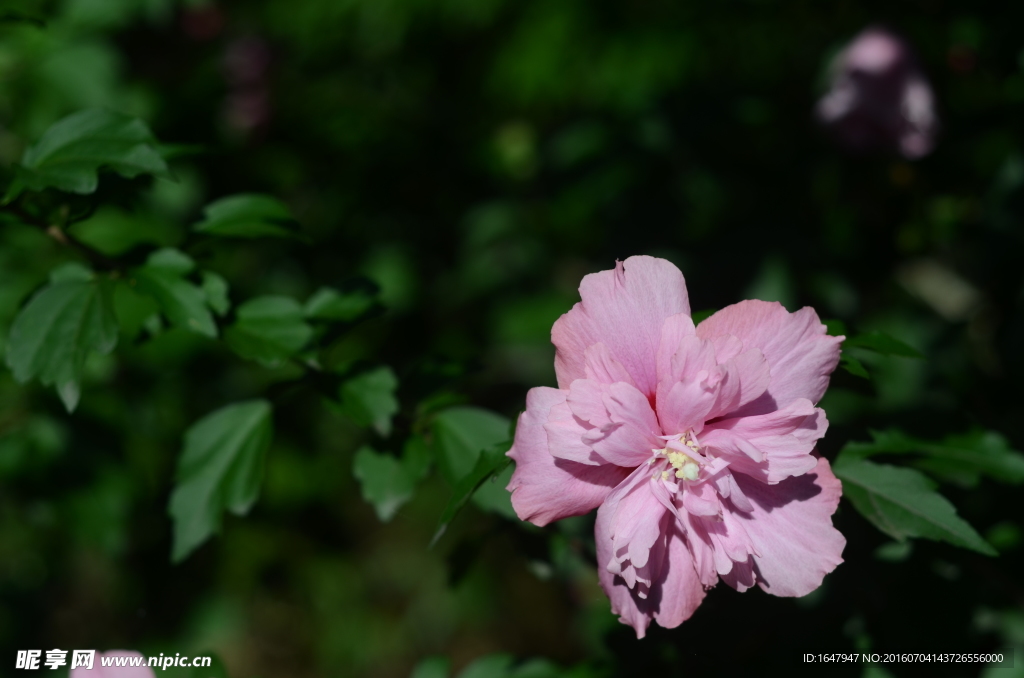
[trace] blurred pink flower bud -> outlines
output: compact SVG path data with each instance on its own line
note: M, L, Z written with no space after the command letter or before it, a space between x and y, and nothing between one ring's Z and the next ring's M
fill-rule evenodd
M855 151L885 151L894 150L909 159L920 158L933 149L939 126L932 89L907 43L889 31L876 27L871 27L861 32L835 58L830 67L831 88L817 104L816 115L842 144Z

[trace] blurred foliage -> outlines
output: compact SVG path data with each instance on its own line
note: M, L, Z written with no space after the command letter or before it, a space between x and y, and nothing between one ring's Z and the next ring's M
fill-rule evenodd
M1024 644L1019 450L1024 444L1024 266L1024 50L1014 29L1021 10L993 3L823 4L457 0L237 1L21 0L0 11L0 344L10 370L0 373L0 637L5 658L24 648L130 648L149 654L216 652L230 676L526 677L699 674L721 669L722 656L739 673L796 667L804 652L872 651L983 652ZM669 258L684 271L694 309L717 309L746 297L815 306L834 334L846 334L843 363L822 403L832 425L819 451L846 468L847 497L834 521L848 539L844 563L809 597L789 601L720 586L679 630L656 629L641 643L612 617L595 572L591 516L540 529L516 521L503 486L512 470L503 454L528 387L554 384L549 328L576 300L580 277L640 252ZM911 42L937 92L944 130L936 152L921 161L844 154L813 126L811 113L827 58L863 26L880 21ZM931 664L928 675L995 675L1000 669ZM906 666L867 667L869 675L904 675ZM861 675L864 665L834 665L835 675ZM756 625L737 642L736 619ZM986 555L915 536L958 542Z

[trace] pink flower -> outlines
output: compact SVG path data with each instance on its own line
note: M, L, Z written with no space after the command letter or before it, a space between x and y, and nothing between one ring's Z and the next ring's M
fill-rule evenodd
M840 562L845 539L830 523L842 490L827 461L814 455L815 443L828 427L824 411L816 407L839 360L841 337L830 337L811 307L790 314L779 303L744 301L721 310L694 327L682 273L668 261L639 255L617 263L615 269L585 276L580 287L582 301L557 321L552 330L558 388L538 387L530 390L509 455L517 462L509 487L518 517L540 525L598 508L595 532L600 580L615 613L642 638L652 619L671 629L690 617L719 578L741 592L754 585L779 596L802 596L815 589Z
M131 658L138 658L143 657L138 651L112 650L105 653L96 653L92 668L78 667L71 670L69 678L156 678L153 670L145 666L103 666L102 658L113 658L122 657L129 658L126 664L131 664Z
M881 28L868 28L855 37L837 56L831 66L831 86L829 91L817 104L817 114L820 120L833 131L840 142L856 151L895 150L905 157L913 159L927 155L933 148L939 125L935 107L933 91L906 42L897 36Z

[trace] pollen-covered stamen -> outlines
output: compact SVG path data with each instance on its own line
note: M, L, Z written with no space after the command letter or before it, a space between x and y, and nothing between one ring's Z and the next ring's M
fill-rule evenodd
M654 472L652 478L667 481L674 475L675 479L694 481L699 477L704 458L700 453L700 446L692 432L688 432L670 440L669 445L682 443L687 451L692 451L691 454L669 446L665 448L652 450L653 455L648 464L652 465L662 459L666 460L671 468Z
M675 477L679 479L683 479L692 481L696 480L700 472L700 465L689 456L681 452L670 450L667 454L667 458L671 466L676 469L675 473ZM665 474L669 473L666 470Z

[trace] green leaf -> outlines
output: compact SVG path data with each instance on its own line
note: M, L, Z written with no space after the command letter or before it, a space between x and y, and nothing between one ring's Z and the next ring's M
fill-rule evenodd
M280 296L267 296L251 299L236 308L236 322L225 330L224 339L236 353L244 358L258 361L270 367L278 366L302 349L312 336L313 330L304 320L301 306L292 298Z
M852 356L844 352L841 356L841 366L850 373L863 378L870 378L870 376L866 369L861 362Z
M48 129L36 144L25 150L14 180L4 199L5 203L10 202L26 189L36 191L51 188L74 193L85 194L93 193L98 185L98 170L108 168L127 178L148 174L164 177L168 176L168 168L156 147L156 141L146 124L137 118L101 109L88 109L63 118Z
M411 678L448 678L450 674L450 666L451 662L446 657L436 656L424 659L418 663L410 677Z
M412 498L416 485L425 477L429 463L429 451L422 443L406 445L402 460L390 454L380 454L368 446L361 447L353 459L353 474L359 482L364 500L373 505L379 519L383 522L389 521L395 514L399 508Z
M925 358L920 351L889 335L879 331L874 331L855 336L844 341L844 347L855 347L869 350L882 355L890 355L915 358Z
M226 315L230 309L230 301L228 295L229 286L226 280L221 276L215 273L205 270L202 274L202 289L205 296L207 305L218 315L222 317Z
M843 493L860 513L880 530L901 543L911 536L943 541L988 555L996 555L996 551L965 521L957 515L954 506L935 490L935 484L917 470L873 463L853 454L841 453L834 465L834 472L843 482Z
M223 237L244 238L276 237L293 238L301 236L295 231L297 223L284 203L270 196L255 194L241 194L226 197L207 205L204 211L205 220L195 224L193 228L196 232Z
M334 321L353 321L374 307L377 301L376 294L364 289L358 289L344 293L329 287L322 287L307 300L305 307L305 314L310 319Z
M826 328L827 334L831 336L847 336L847 329L845 324L843 321L835 319L831 319L822 321Z
M1012 449L1005 438L996 432L977 429L967 433L950 435L938 442L911 437L896 429L884 431L871 431L872 442L849 442L843 449L844 454L864 458L878 454L918 454L928 458L927 469L954 479L958 474L968 476L984 475L998 481L1013 484L1024 484L1024 454Z
M467 501L475 494L488 479L500 474L507 469L511 472L511 459L505 455L511 447L512 442L507 440L479 451L474 467L465 475L455 483L451 496L441 516L438 529L432 541L433 544L442 536L447 527ZM507 480L499 488L506 494L510 494L504 489L507 484Z
M80 273L77 268L65 268L55 281L36 292L14 320L8 340L6 360L18 382L23 383L37 377L44 386L54 385L69 412L74 410L79 400L81 376L86 357L93 351L102 354L110 353L117 343L118 329L109 286L101 280L84 280L69 274Z
M479 508L502 516L510 520L519 520L511 501L511 493L506 489L510 481L515 468L509 463L483 481L472 495L471 500ZM510 447L510 443L506 443L506 447Z
M473 407L454 407L442 411L435 416L432 423L433 435L433 445L440 472L450 485L454 486L463 478L473 471L483 450L507 441L510 423L506 417L484 409Z
M174 523L172 561L179 562L220 528L222 513L225 509L239 515L245 515L257 499L263 474L265 456L272 437L271 404L264 400L253 400L226 406L206 416L191 426L185 434L183 450L177 466L176 486L171 496L168 509Z
M132 282L136 289L156 300L167 319L176 326L213 338L217 336L217 327L207 305L207 296L202 289L184 277L194 269L194 262L185 254L177 250L166 248L150 254L145 265L134 270Z
M513 658L510 654L501 653L481 657L473 661L458 674L458 678L506 678L513 663Z
M395 395L398 384L397 377L389 367L383 366L348 379L340 386L340 399L343 411L361 426L371 426L382 436L388 436L391 431L391 417L399 411L399 403Z

